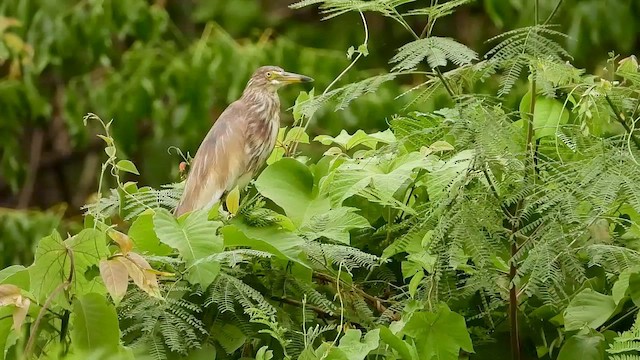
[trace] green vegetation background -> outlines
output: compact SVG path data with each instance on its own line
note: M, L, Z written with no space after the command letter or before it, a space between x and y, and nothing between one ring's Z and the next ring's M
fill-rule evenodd
M3 0L0 6L0 266L31 262L33 243L58 226L62 231L72 229L82 207L95 191L104 149L94 130L83 127L82 118L89 110L106 119L115 119L112 131L121 153L135 162L143 175L138 182L154 186L177 180L180 156L167 150L173 146L193 154L218 113L239 96L250 73L261 64L273 64L315 77L317 88L325 88L348 63L346 49L361 42L363 33L356 13L323 22L316 9L289 10L287 0L184 1L166 0ZM633 0L566 0L555 19L569 36L564 45L575 58L574 64L597 74L604 65L609 50L624 54L636 53L640 43L639 24L633 20L640 16L640 4ZM387 83L374 94L361 98L344 111L320 110L311 126L310 135L337 135L341 129L375 131L385 129L391 115L412 110L430 110L447 105L447 96L435 96L405 107L411 97L397 97L412 86L411 78ZM478 0L437 23L436 34L453 37L482 54L487 48L484 39L529 23L533 9L532 0ZM405 30L390 19L367 13L371 39L368 56L340 82L344 84L380 73L397 48L411 40ZM289 108L301 88L283 90L283 126L292 122ZM540 14L550 14L558 1L540 0ZM310 156L318 156L322 150L309 145L301 151ZM523 86L512 93L514 103L527 90Z

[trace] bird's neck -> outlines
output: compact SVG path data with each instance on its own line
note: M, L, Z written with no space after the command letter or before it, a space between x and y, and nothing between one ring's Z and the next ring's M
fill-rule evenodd
M280 102L277 93L266 91L245 91L242 96L243 101L248 105L253 113L258 115L257 119L269 121L274 119L272 117L279 115L280 107Z

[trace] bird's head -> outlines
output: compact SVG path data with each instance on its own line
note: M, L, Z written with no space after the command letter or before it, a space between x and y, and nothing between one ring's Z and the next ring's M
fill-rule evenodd
M247 85L247 90L255 91L256 90L266 91L274 93L281 87L290 84L306 82L313 82L312 78L303 75L287 72L281 68L276 66L264 66L259 68L254 72Z

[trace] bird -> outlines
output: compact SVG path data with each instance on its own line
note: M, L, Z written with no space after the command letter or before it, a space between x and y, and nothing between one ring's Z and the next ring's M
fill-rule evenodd
M209 209L227 193L237 187L241 189L245 187L264 164L274 148L280 126L280 101L277 93L280 88L288 84L313 82L312 78L304 75L288 72L277 66L262 66L255 71L248 81L240 98L228 106L217 119L201 143L192 161L187 175L183 193L174 213L178 216L197 210Z

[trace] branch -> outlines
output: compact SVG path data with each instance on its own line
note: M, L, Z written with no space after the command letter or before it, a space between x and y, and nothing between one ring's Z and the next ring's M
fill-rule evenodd
M314 305L304 304L304 308L307 308L312 310L320 315L324 317L337 317L334 313L327 311L319 307ZM284 297L271 296L271 299L299 307L303 308L303 303L300 301Z
M359 288L352 284L346 284L345 282L341 281L344 284L350 286L351 290L355 292L367 300L378 312L383 313L389 309L382 303L389 303L393 304L396 303L395 301L387 300L376 297L367 293L363 290ZM329 275L321 273L314 273L313 276L318 279L332 283L335 282L335 279ZM394 313L392 317L393 320L400 320L400 316Z

